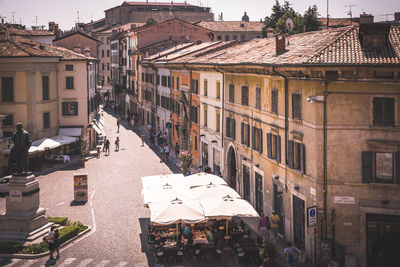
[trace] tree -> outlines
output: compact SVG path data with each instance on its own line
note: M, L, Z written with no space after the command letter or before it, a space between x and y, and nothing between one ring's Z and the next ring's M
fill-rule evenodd
M305 11L303 19L304 21L305 30L306 32L311 31L315 31L320 29L323 23L316 18L321 15L318 13L317 6L315 5L311 6Z
M275 28L275 32L280 33L295 34L303 32L303 17L292 9L287 11L284 15L280 17L276 24ZM288 18L292 19L292 20L294 24L292 29L287 28L286 22Z
M267 35L267 29L271 27L271 28L275 28L276 24L276 23L279 19L285 13L284 9L280 4L278 0L276 0L275 4L272 8L272 12L270 17L266 16L264 20L264 26L262 30L263 32L263 36L266 37ZM285 1L285 5L286 3L288 1Z

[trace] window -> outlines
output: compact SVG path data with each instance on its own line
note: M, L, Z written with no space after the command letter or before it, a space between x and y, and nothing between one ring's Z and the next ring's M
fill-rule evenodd
M230 84L229 87L229 102L234 103L234 99L235 89L234 84Z
M216 122L215 128L216 132L218 132L219 134L220 130L220 112L218 109L216 112L216 120L215 124Z
M220 164L221 158L220 154L221 154L219 150L215 148L213 148L213 170L216 175L220 174Z
M74 116L78 115L78 102L63 102L62 105L62 115L65 116Z
M196 152L198 148L198 144L196 143L198 143L197 138L197 133L194 137L194 149Z
M102 50L102 57L106 56L105 55L104 50Z
M197 123L198 123L198 110L197 106L191 106L190 109L190 117L192 122Z
M74 89L74 77L66 77L66 89Z
M176 89L179 89L180 87L179 81L179 77L177 77L176 80Z
M217 40L222 40L222 36L217 36Z
M373 125L378 126L394 126L395 122L395 114L394 116L395 108L395 103L394 98L384 97L375 97L377 98L373 98Z
M209 126L208 125L208 114L207 105L203 105L204 110L203 110L204 126L205 127Z
M257 109L261 109L261 89L260 87L256 87L256 107Z
M243 122L241 124L241 143L249 147L250 145L250 125Z
M228 35L226 36L225 37L225 41L229 41L229 39L230 39Z
M2 97L2 102L14 102L13 79L13 77L2 77L1 87Z
M278 113L278 91L276 90L272 90L271 93L271 113L279 114Z
M270 133L267 133L267 154L268 158L276 160L277 162L281 162L281 137L278 135Z
M43 115L43 129L47 129L50 128L50 112L44 112Z
M65 67L65 71L73 71L73 65L71 64L66 64Z
M303 173L305 173L305 145L300 143L290 140L288 142L288 156L287 154L288 160L288 164L289 168L297 170L299 170Z
M169 86L168 85L168 77L166 76L161 76L161 85L165 87Z
M260 153L262 153L262 137L263 137L262 133L262 129L258 128L254 126L252 128L252 148Z
M207 96L208 94L208 81L206 80L204 80L204 96Z
M219 99L220 99L220 93L221 89L220 91L220 84L221 86L220 81L217 81L216 84L216 98Z
M235 40L239 39L238 38L237 35L233 35L232 39Z
M102 63L102 69L104 72L105 68L105 63Z
M197 79L192 79L192 93L194 94L198 94L198 88L199 84Z
M110 51L108 50L107 50L107 57L111 56L110 55Z
M395 152L395 153L380 151L382 152L364 151L362 153L362 183L385 183L394 184L392 183L400 184L400 152Z
M172 88L175 88L175 79L173 76L171 82Z
M13 114L7 114L4 120L3 121L3 126L13 126L14 124L14 119Z
M111 70L110 69L109 63L107 63L107 71Z
M244 106L248 106L249 105L248 96L248 87L246 86L242 86L242 103L240 103Z
M297 93L293 93L292 96L292 115L293 119L301 119L301 94Z
M227 117L226 120L226 137L230 138L235 139L235 119Z
M43 101L48 100L50 99L49 92L49 76L42 76L42 97Z

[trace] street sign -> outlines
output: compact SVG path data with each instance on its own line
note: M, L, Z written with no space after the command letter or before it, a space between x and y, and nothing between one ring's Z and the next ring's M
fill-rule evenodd
M79 202L87 202L88 200L88 178L87 174L74 174L74 178L73 176L74 182L74 201Z
M316 206L312 206L307 208L307 226L309 227L313 227L317 225L317 208Z

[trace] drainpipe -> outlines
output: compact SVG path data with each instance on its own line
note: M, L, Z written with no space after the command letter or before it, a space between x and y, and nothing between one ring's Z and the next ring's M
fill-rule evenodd
M225 75L223 71L219 71L216 67L217 66L214 66L214 70L222 74L222 114L221 118L222 118L221 136L222 140L221 141L221 147L223 150L224 146L224 123L225 119L224 115L224 111L225 93ZM225 159L225 152L223 152L224 157ZM225 171L225 166L223 171L224 173ZM237 171L236 172L237 174Z
M189 68L184 64L183 63L183 68L189 71L190 72L189 81L188 101L189 115L191 111L190 108L192 105L192 94L193 90L192 85L192 70ZM188 133L189 135L188 150L191 150L191 143L190 138L192 122L191 121L189 116L189 126ZM200 139L200 130L198 133L198 143ZM189 91L190 93L190 99L189 96ZM199 107L199 112L200 110L200 105ZM183 76L182 79L183 81Z
M324 81L324 91L323 112L323 171L324 169L323 178L323 188L324 198L323 202L324 214L324 221L323 226L325 230L325 233L322 228L321 230L321 234L326 238L327 234L327 189L328 191L327 182L327 102L329 94L328 90L329 80Z
M285 100L285 191L287 191L287 168L288 164L287 157L287 153L288 135L288 130L289 126L288 117L288 111L289 107L288 104L289 100L288 95L288 80L287 76L283 74L276 71L274 67L272 69L273 73L279 76L284 78L285 84L285 96L284 94Z

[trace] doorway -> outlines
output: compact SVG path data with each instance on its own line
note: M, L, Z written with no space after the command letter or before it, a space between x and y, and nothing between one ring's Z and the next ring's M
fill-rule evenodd
M230 187L236 190L236 159L234 150L231 146L229 149L227 160L228 168L228 175L229 183Z
M293 221L294 237L294 241L296 245L297 246L306 244L305 243L305 205L303 200L293 195Z
M243 165L243 186L244 194L243 198L248 201L251 202L250 199L250 170L248 166Z
M255 181L256 189L255 187L256 199L256 210L259 214L263 213L263 177L259 173L255 172Z
M279 223L279 228L278 232L282 235L284 236L284 226L285 216L284 209L283 194L283 190L282 186L276 184L275 183L273 187L274 191L274 209L279 217L280 218Z

